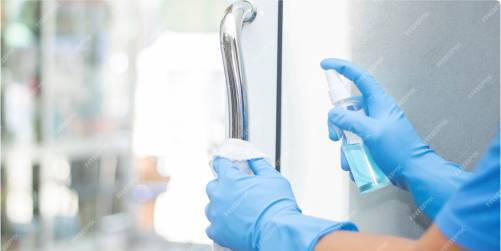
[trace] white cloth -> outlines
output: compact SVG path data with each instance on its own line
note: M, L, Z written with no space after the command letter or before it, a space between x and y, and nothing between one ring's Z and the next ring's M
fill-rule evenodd
M260 158L264 158L270 163L272 163L267 156L251 143L247 141L232 138L228 139L216 149L213 153L213 157L210 164L214 175L217 176L213 169L212 162L216 157L222 157L231 160L238 165L240 169L249 174L253 174L252 173L248 166L248 160Z

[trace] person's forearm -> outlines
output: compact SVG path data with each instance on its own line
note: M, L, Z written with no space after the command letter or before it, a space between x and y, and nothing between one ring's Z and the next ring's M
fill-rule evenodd
M413 240L399 237L369 234L347 231L335 231L323 237L316 245L314 251L343 251L347 250L354 251L422 251L437 250L458 251L462 250L453 240L449 240L434 224L417 240Z
M409 251L414 250L416 243L414 240L397 237L367 234L357 232L341 231L337 231L323 237L316 246L315 251L344 251L348 250L353 251L371 251L375 250L394 251Z

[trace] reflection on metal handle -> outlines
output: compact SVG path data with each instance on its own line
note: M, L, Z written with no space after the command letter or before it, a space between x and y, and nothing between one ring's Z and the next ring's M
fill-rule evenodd
M229 113L228 120L228 128L229 138L235 138L248 140L248 118L246 82L240 40L240 36L243 24L254 20L256 13L253 5L247 1L241 0L235 2L226 9L225 14L221 22L220 29L220 43L222 54L227 87L228 109Z
M250 2L243 0L238 0L228 7L222 20L220 26L220 43L226 80L228 105L228 113L229 111L227 126L228 137L237 139L248 140L249 135L248 130L248 117L247 96L246 81L241 48L240 36L244 23L250 22L254 20L256 12L253 6ZM214 242L213 251L229 251L229 249L220 246Z

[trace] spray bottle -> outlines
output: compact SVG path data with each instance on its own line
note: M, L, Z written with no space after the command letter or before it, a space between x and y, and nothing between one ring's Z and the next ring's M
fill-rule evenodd
M384 174L373 159L369 151L360 137L348 131L344 131L336 127L336 133L342 140L342 144L341 148L345 158L349 166L355 183L362 194L374 191L384 187L390 184L389 180ZM363 98L352 96L350 92L350 85L344 82L341 76L337 71L329 69L325 71L326 76L329 88L329 95L331 103L334 107L339 107L343 109L359 112L365 114L363 107Z

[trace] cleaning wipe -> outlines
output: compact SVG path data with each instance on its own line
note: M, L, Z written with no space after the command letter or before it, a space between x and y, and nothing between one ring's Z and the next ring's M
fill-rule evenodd
M212 161L217 157L222 157L231 160L243 171L249 174L252 174L247 161L253 159L261 158L265 158L269 163L272 163L268 157L250 142L238 139L232 138L228 139L216 149L213 153L213 157L210 164L214 176L217 176L213 168Z

